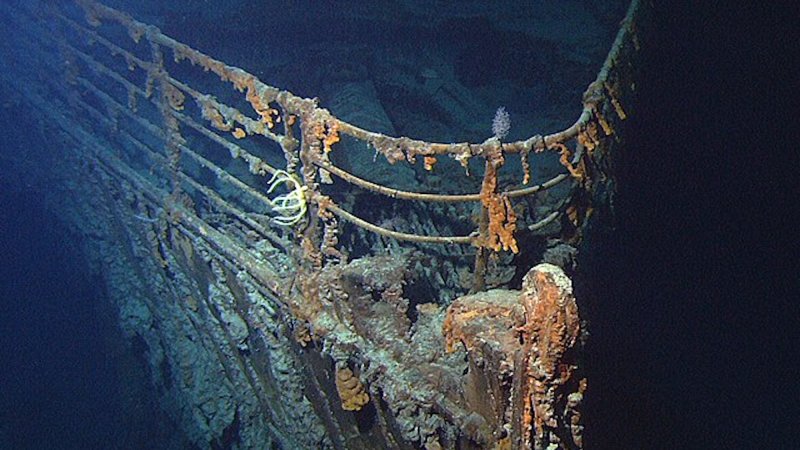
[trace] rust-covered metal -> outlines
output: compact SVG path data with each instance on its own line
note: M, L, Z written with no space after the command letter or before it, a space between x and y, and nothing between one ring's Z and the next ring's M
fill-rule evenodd
M584 448L581 403L588 385L579 368L584 328L569 276L575 275L566 255L580 245L597 212L613 209L614 155L624 143L624 120L635 112L636 63L648 4L633 0L599 75L586 89L575 122L565 129L504 143L496 136L481 142L431 142L367 130L342 120L312 100L264 83L252 74L203 53L122 12L92 0L75 0L73 4L51 4L46 11L2 7L4 17L23 26L13 45L41 60L37 67L18 67L2 76L24 99L27 111L41 117L41 134L59 143L58 165L39 167L68 198L55 204L77 230L93 237L91 250L120 313L120 320L129 338L144 341L154 382L176 421L199 448L469 449ZM419 190L382 184L336 162L347 139L362 144L400 171L421 159L422 175L435 174L450 159L460 170L446 176L467 178L471 159L484 168L470 192ZM548 152L558 156L559 170L533 181L531 166ZM519 158L522 175L509 184L506 172L511 158ZM191 75L213 74L213 81L195 82ZM387 201L371 209L371 194Z
M581 350L581 320L570 280L560 268L551 264L539 264L525 275L522 291L494 290L458 298L449 306L443 327L447 352L454 352L462 345L467 352L470 369L461 384L469 410L478 415L482 428L475 438L487 448L565 448L572 449L583 448L580 406L587 382L579 373L579 358Z

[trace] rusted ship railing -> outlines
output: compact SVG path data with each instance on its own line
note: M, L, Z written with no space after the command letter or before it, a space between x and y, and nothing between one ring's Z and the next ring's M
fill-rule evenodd
M461 431L474 428L475 413L457 396L442 393L440 383L457 382L460 369L437 363L426 366L406 354L422 353L423 345L410 338L409 301L401 296L405 281L401 275L365 294L377 295L398 314L391 324L407 336L379 345L358 324L359 305L350 307L341 280L362 269L347 266L348 256L340 244L339 219L376 235L417 244L457 245L476 249L472 263L472 292L483 291L488 255L493 252L518 252L525 243L517 240L562 219L580 230L593 207L607 201L613 186L610 149L616 144L618 124L626 118L633 67L625 59L639 47L636 29L639 1L633 1L598 77L586 90L579 119L563 131L506 143L495 137L480 143L438 143L374 133L339 119L314 101L268 85L251 74L206 55L125 14L91 0L75 0L80 9L54 5L43 20L56 22L53 33L37 32L29 19L19 18L31 40L59 55L60 67L54 66L56 58L42 58L50 73L64 73L65 84L51 79L23 88L31 103L68 136L73 147L116 183L129 185L137 200L131 203L132 221L146 227L154 259L164 267L180 266L177 238L166 236L173 229L187 241L211 255L208 259L236 275L225 283L259 291L286 320L298 346L320 341L335 362L336 386L343 408L358 411L369 398L385 397L386 405L375 404L388 449L394 436L436 449L440 442L455 442L434 427L413 435L391 429L392 416L409 404L423 412L406 420L419 428L428 414L440 416ZM420 157L425 170L434 170L438 158L452 158L466 169L473 158L484 165L480 192L463 194L415 192L378 183L336 165L334 156L344 135L365 143L392 164L413 164ZM453 205L478 203L481 211L473 232L448 235L394 230L350 212L327 186L332 176L358 188L396 200ZM530 426L544 433L542 384L528 383L542 359L530 352L517 357L516 373L492 373L496 411L484 412L489 423L463 434L475 445L510 445L511 440L530 446ZM458 341L474 343L480 340L466 324L484 319L518 344L520 332L530 351L537 331L532 319L525 325L514 322L516 299L489 307L498 317L482 317L468 300L458 302L456 312L448 311L448 348ZM557 153L564 170L530 186L502 190L500 176L507 157L519 155L524 185L530 184L529 158L544 152ZM570 187L549 211L522 224L513 202L568 183ZM551 353L544 380L567 385L582 395L586 383L571 376L574 361L561 373L564 348ZM349 448L338 428L348 421L330 409L330 400L323 398L317 414L324 417L334 448ZM580 331L572 294L562 284L556 294L570 299L568 332L562 339L575 346ZM305 367L310 391L325 397L323 370ZM249 358L239 355L224 364L238 364L246 373L260 372ZM439 310L417 308L430 327L443 317L442 304ZM249 311L241 312L249 329L260 330L266 326ZM472 387L479 390L486 370L470 366ZM208 72L234 88L194 82ZM502 367L511 357L486 354L487 361ZM528 293L522 303L530 312L542 308ZM281 258L255 247L263 238ZM262 408L274 417L281 415L261 396ZM290 442L283 431L274 426L270 431L281 442ZM571 409L572 426L582 430L577 409ZM498 379L514 378L514 396ZM246 173L229 167L233 160L246 165ZM351 369L373 382L365 388ZM391 395L384 376L395 374ZM505 408L512 408L515 424L509 425ZM296 351L310 366L319 361ZM572 430L572 439L579 445L580 431ZM250 380L251 389L258 393L260 383ZM249 105L253 112L245 113L238 105ZM76 16L77 10L85 16L86 26ZM429 362L442 357L434 350Z
M603 71L587 92L583 111L576 123L564 131L544 136L536 135L522 141L503 143L494 138L480 144L460 143L432 143L406 138L396 138L368 131L338 119L309 99L304 99L260 82L257 78L237 68L227 65L164 35L155 28L135 21L125 14L91 1L79 1L89 24L97 25L104 20L114 21L124 26L134 41L147 40L152 50L152 60L146 61L72 20L60 15L69 28L106 47L112 54L124 59L129 67L147 72L146 87L139 88L81 51L64 42L63 48L86 63L91 69L124 84L130 96L152 98L154 83L162 89L159 100L162 113L177 120L167 128L175 128L178 122L188 125L228 148L232 156L248 161L251 172L261 175L274 174L279 170L243 149L180 115L187 94L201 106L204 116L218 131L230 131L238 138L254 135L261 135L279 144L287 159L287 172L292 173L300 160L303 165L301 173L305 190L304 199L315 207L311 213L320 216L331 237L335 226L328 212L373 232L396 239L427 243L468 244L496 251L518 249L515 238L516 218L509 199L536 193L569 178L565 173L537 186L502 192L498 188L497 173L507 154L520 153L525 161L529 152L558 151L572 178L580 180L587 175L582 156L590 157L599 140L614 132L604 117L608 112L602 108L601 100L608 99L618 114L624 114L607 79L607 70ZM393 198L435 202L481 201L486 212L476 232L466 236L425 236L394 231L366 221L344 210L321 192L319 186L331 173L350 183ZM426 160L426 167L432 167L436 158L447 155L466 165L470 158L478 157L486 161L482 192L476 194L450 195L408 192L371 183L332 165L328 157L341 135L348 135L368 143L391 162L406 161L413 162L418 155ZM207 71L212 72L242 92L259 117L255 120L170 76L164 69L163 49L172 50L176 62L185 59ZM333 251L305 245L309 258L320 260L322 253ZM302 236L311 240L316 232L316 221L312 221ZM543 223L531 223L530 228L538 228L558 216L550 213ZM297 139L293 133L299 124L301 139ZM283 123L283 133L277 132L278 123ZM573 150L566 143L576 140ZM178 129L172 129L167 136L176 134ZM527 164L523 163L527 178Z

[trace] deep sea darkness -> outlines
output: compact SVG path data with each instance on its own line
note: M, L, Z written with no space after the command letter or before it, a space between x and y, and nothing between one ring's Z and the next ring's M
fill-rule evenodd
M98 448L104 442L109 442L114 426L116 375L103 356L105 334L109 325L106 318L97 317L98 303L104 299L85 269L82 256L60 226L57 219L43 210L35 193L4 190L0 198L0 247L4 250L0 275L0 297L2 301L2 315L0 319L0 376L3 432L6 440L1 442L14 448L57 448L62 445L71 448Z
M793 435L800 427L797 351L797 226L788 210L797 205L797 163L797 116L788 90L798 89L797 66L784 50L798 41L794 27L784 26L785 14L759 6L718 9L661 2L656 46L648 49L639 86L641 103L629 123L633 134L620 163L616 227L586 269L588 291L580 301L590 304L591 330L588 352L589 390L586 415L586 449L679 449L800 448ZM62 449L158 448L158 436L146 436L159 415L139 377L126 372L136 367L122 346L102 285L89 274L76 239L44 208L36 191L0 183L0 396L0 448ZM4 114L0 130L2 137L15 132L15 121ZM131 409L131 396L143 398L140 410ZM2 151L12 151L4 137Z
M44 205L45 188L35 181L24 181L7 166L0 165L0 449L169 449L186 448L181 434L159 408L156 395L148 381L145 361L122 335L117 324L117 313L106 294L102 279L92 275L79 237ZM29 158L42 158L53 146L33 133L20 133L34 127L36 118L3 104L0 108L0 156L14 152L26 152Z
M606 243L594 281L599 288L592 302L593 319L589 353L592 388L587 439L602 448L689 448L693 449L798 448L796 433L800 426L800 390L798 386L798 271L797 223L789 211L797 204L796 166L786 160L786 152L797 154L796 146L785 147L797 134L797 60L787 51L798 44L796 26L787 24L788 12L743 3L724 9L698 2L689 7L678 1L658 5L657 41L643 65L640 108L629 124L633 133L619 170L618 228Z
M75 243L76 237L68 233L56 217L44 210L38 192L4 189L0 195L0 247L2 254L0 269L0 433L0 449L109 449L166 448L159 443L167 441L161 433L164 420L146 383L143 361L137 359L125 344L116 326L115 313L104 293L101 280L91 278L83 255Z

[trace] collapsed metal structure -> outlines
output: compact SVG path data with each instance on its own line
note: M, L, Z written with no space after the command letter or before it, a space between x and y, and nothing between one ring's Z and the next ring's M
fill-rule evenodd
M583 448L580 404L586 385L579 366L582 327L567 271L569 250L577 246L599 210L610 210L613 192L613 155L624 139L623 124L632 102L640 25L647 8L633 1L598 77L586 90L579 119L564 131L504 143L499 135L480 143L435 143L372 132L335 117L317 102L262 83L256 76L210 57L125 14L91 0L75 0L79 8L52 5L36 12L6 8L5 14L30 32L17 47L42 65L11 77L27 103L43 117L41 133L60 139L60 184L79 201L70 202L74 225L96 240L94 251L129 336L145 344L154 382L171 412L197 446L225 448ZM357 166L338 163L337 154L359 146L374 151L373 164L415 165L422 175L453 161L466 172L447 175L466 178L470 170L482 174L479 193L414 192L369 180L370 174L355 174ZM530 163L547 152L558 154L563 171L541 181L531 178ZM517 157L523 180L519 188L501 190L504 162ZM363 191L385 198L378 208L363 208ZM536 266L523 267L508 255L527 253ZM494 288L514 279L522 280L522 291ZM531 203L538 194L558 189L547 202ZM402 211L404 224L391 218ZM370 221L352 210L371 214Z

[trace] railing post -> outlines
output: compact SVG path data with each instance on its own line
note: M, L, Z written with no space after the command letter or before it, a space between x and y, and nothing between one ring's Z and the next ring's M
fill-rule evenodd
M164 66L164 59L161 47L152 37L148 30L147 37L151 50L152 64L148 71L146 92L150 95L154 83L157 83L159 109L164 122L164 129L165 147L167 162L167 168L171 176L171 196L173 201L177 201L180 194L180 176L179 178L181 152L180 147L186 143L185 139L181 136L179 122L172 110L182 110L185 97L183 93L170 83L168 74Z

